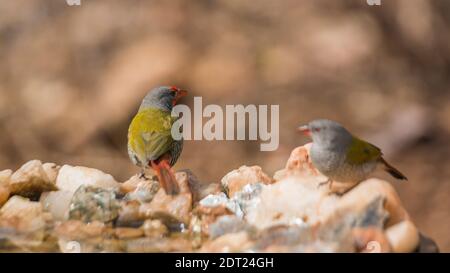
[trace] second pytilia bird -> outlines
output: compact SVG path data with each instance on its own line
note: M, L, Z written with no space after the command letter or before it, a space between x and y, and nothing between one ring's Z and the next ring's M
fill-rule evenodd
M329 178L330 187L333 181L340 182L354 183L363 181L380 165L391 175L397 179L406 180L408 179L398 170L386 162L382 155L380 148L354 136L338 123L330 120L322 119L312 121L307 125L297 128L302 132L312 138L313 142L310 151L310 157L313 164L320 172Z
M141 167L142 171L141 175L145 177L145 172L146 168L151 167L155 172L160 184L167 194L176 194L180 191L174 175L171 168L176 162L183 148L183 140L173 140L171 133L171 128L176 119L170 115L173 107L181 97L186 95L187 91L174 87L170 87L162 86L151 90L144 98L138 112L131 122L128 133L128 151L130 158L134 164Z

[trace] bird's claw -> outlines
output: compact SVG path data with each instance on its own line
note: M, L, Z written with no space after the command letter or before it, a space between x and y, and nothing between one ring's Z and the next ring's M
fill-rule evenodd
M148 179L146 176L146 175L144 171L141 171L139 175L139 179L149 180Z
M328 184L330 191L332 188L332 182L334 182L330 179L327 180L323 182L320 182L317 187L318 188L319 188L324 185Z

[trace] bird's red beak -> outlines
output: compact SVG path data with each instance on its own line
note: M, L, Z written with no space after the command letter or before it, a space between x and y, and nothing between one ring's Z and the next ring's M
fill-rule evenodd
M174 98L172 103L174 107L177 104L178 100L187 95L187 91L185 90L183 90L173 86L172 88L171 86L171 89L174 93L175 91L175 98Z
M311 136L311 131L307 125L304 125L297 128L297 130L303 134L309 137Z

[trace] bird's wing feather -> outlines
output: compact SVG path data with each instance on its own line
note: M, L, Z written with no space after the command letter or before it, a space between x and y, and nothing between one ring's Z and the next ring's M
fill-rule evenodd
M137 154L141 161L145 162L151 160L155 160L167 152L170 148L174 140L171 135L171 129L173 120L169 113L156 109L146 109L139 112L134 118L130 125L128 139L129 137L129 145L133 151Z
M354 137L347 151L346 160L348 163L357 165L373 161L376 161L380 159L382 155L381 149L372 144L358 138Z

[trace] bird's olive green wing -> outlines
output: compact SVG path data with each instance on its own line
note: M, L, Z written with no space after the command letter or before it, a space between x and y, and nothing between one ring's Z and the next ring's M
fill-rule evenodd
M168 152L171 147L174 140L171 135L171 128L173 123L173 119L169 113L158 109L143 109L136 115L131 123L128 134L129 147L133 150L140 160L142 162L147 162L151 160L155 160L167 152Z
M347 151L346 159L347 163L357 165L364 164L364 163L376 161L380 159L382 155L381 149L372 144L369 143L354 136L353 139Z

